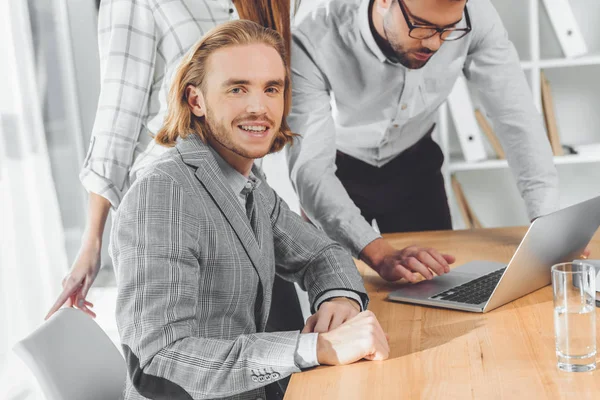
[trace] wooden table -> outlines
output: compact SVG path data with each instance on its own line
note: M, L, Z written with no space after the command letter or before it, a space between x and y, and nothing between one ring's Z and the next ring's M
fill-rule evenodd
M381 362L362 361L348 366L321 367L294 375L287 390L285 400L306 399L544 399L600 399L600 370L586 373L568 373L559 371L556 366L553 320L552 287L548 286L486 314L480 314L395 303L386 300L388 293L403 283L387 283L362 262L357 262L371 300L369 307L377 316L384 330L389 334L391 352L388 360ZM527 228L510 228L395 234L386 236L396 248L403 248L413 244L435 248L458 257L455 266L479 259L508 263ZM600 258L600 232L591 242L592 258ZM600 327L600 312L596 312L597 326Z

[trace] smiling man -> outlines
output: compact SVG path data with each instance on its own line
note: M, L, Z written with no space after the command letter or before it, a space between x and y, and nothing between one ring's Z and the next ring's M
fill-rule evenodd
M115 216L110 246L118 281L117 320L128 368L125 399L184 399L230 398L243 399L265 398L265 386L306 368L321 364L340 365L363 359L380 360L387 358L389 350L386 336L374 315L366 309L368 299L353 260L343 248L289 210L253 165L254 159L280 149L293 137L286 123L289 76L282 38L275 32L248 21L228 22L209 32L183 61L172 83L167 120L155 139L161 144L175 147L144 171L125 196ZM276 274L307 289L313 312L303 331L265 333L271 303L273 282ZM269 399L282 394L274 385L266 393Z
M293 107L288 120L293 131L302 136L288 151L291 178L305 213L312 222L367 263L385 279L392 281L402 278L415 281L415 271L428 279L448 271L446 262L454 261L450 255L434 263L431 252L415 247L399 250L392 248L370 225L376 219L381 233L451 229L452 225L441 167L444 155L431 137L438 109L448 96L458 76L463 72L474 85L498 135L531 219L558 210L558 180L541 117L535 106L515 50L490 0L318 0L318 4L304 18L296 19L293 31L292 55Z

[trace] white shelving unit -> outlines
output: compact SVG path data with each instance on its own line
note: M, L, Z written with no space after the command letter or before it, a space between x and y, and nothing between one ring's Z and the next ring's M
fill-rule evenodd
M491 159L476 163L469 163L462 160L456 160L451 159L448 167L450 173L455 173L459 172L477 170L481 171L486 170L508 168L508 164L506 160ZM563 156L555 156L554 161L555 165L596 163L600 161L600 155L565 155Z
M520 56L521 64L530 86L536 106L541 111L541 96L540 73L544 72L551 84L556 116L561 142L570 145L600 143L600 38L600 2L592 0L569 0L587 45L588 53L581 57L569 59L563 57L561 49L541 0L491 0L505 23L506 29ZM443 105L440 110L438 129L439 141L446 158L443 170L445 177L455 229L465 228L450 186L450 177L454 173L461 184L472 209L485 227L524 225L528 223L525 208L506 160L495 160L491 146L487 148L490 159L472 164L464 161L453 124L448 115L447 107ZM567 155L554 158L560 178L561 207L565 207L600 194L600 155Z

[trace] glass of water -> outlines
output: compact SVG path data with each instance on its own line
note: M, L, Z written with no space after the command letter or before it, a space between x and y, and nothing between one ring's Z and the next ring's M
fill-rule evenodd
M571 372L582 372L591 371L596 368L596 327L595 304L595 270L591 265L577 262L570 262L552 266L552 279L554 299L554 317L556 348L559 370Z

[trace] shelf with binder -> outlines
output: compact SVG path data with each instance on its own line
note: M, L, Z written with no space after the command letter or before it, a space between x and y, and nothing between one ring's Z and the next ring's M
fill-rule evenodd
M454 172L450 177L454 175L461 185L464 196L467 200L470 208L478 218L481 226L487 228L494 227L526 225L530 222L511 170L507 168L499 168L482 171L471 170ZM566 207L598 195L598 186L592 183L600 181L600 168L587 168L580 164L564 164L557 168L559 178L560 206ZM452 190L449 200L452 213L454 229L467 229L473 227L464 222L455 194ZM581 174L583 168L587 173ZM449 184L451 187L451 177Z
M596 162L600 156L600 138L595 127L600 126L600 115L594 111L600 99L600 83L593 78L600 70L600 66L571 68L568 71L578 71L573 74L568 74L563 71L551 70L537 71L540 77L540 103L549 140L555 156L571 155L565 159L556 158L556 164L570 164ZM446 156L450 158L451 170L485 169L502 167L506 163L497 163L497 159L505 158L504 152L492 127L475 97L471 101L470 94L459 95L454 93L449 98L451 121L447 128L449 146ZM465 147L464 140L465 132L468 132L469 138L474 137L474 142L481 142L480 148ZM468 119L476 120L478 126L474 127L463 122Z
M528 221L528 217L511 172L508 168L500 168L481 171L475 170L455 171L448 175L447 187L449 204L452 216L453 229L467 229L479 227L492 227L525 225ZM463 204L468 204L468 215L475 215L477 219L477 226L470 216L466 217ZM460 185L460 193L456 189L452 182L458 181Z
M556 125L562 145L575 146L600 142L600 115L598 111L600 104L600 81L597 77L600 73L600 65L588 65L584 66L553 68L541 70L541 75L546 77L550 88Z
M558 0L528 0L524 2L492 0L501 17L521 59L521 65L533 95L534 102L544 117L544 127L554 125L554 142L558 143L564 155L553 157L559 176L560 206L565 207L600 194L600 186L591 183L600 181L600 87L600 80L596 78L600 73L600 3L583 0L567 0L586 47L586 53L575 56L564 53L545 7ZM492 134L492 140L478 120L479 132L487 157L470 162L466 161L455 125L455 121L450 108L443 106L440 110L438 132L441 146L446 158L443 169L455 229L466 228L471 226L457 200L465 199L484 227L519 225L528 224L528 220L524 204L507 161L493 143L495 134L492 124L488 127ZM526 27L518 27L513 18L517 9L524 12L517 19L526 18ZM482 107L474 91L469 91L473 96L472 102L475 109ZM452 185L453 181L461 181L461 193L457 196ZM573 148L579 154L569 154Z
M499 158L504 158L503 150L487 116L483 106L480 101L478 92L474 86L467 82L468 93L455 93L460 86L464 86L464 77L460 77L448 100L448 108L445 113L448 120L439 131L446 138L447 146L445 152L446 158L452 162L471 162L475 167L481 163ZM471 149L464 147L464 139L465 133L470 133L466 136L474 136L475 145ZM526 71L525 75L528 85L532 88L533 71ZM535 73L539 75L539 69ZM455 113L458 108L459 114Z
M546 70L537 70L535 74L540 77L540 90L538 100L547 130L551 138L550 142L554 149L554 155L575 154L568 149L587 145L586 156L590 155L591 144L600 143L598 131L600 124L600 115L597 111L600 100L600 80L595 78L600 72L600 65L588 65L588 66L553 68ZM477 118L479 128L476 136L480 136L482 141L487 144L487 157L463 157L467 161L475 161L480 162L484 159L504 158L496 155L503 152L498 143L491 147L497 139L491 126L487 129L491 132L486 132L479 118L488 126L488 121L478 109L482 107L474 95L471 100L460 103L472 103L473 111L466 107L463 113L472 119ZM455 156L458 152L464 154L469 150L464 148L456 138L461 138L460 132L464 131L455 127L456 120L455 113L450 112L454 124L449 124L446 134L450 137L448 154ZM452 107L452 94L449 99ZM564 151L558 151L557 148L564 148ZM466 116L458 119L463 121Z
M538 20L540 44L539 51L539 60L571 59L575 60L589 56L600 55L600 27L598 18L600 17L600 2L591 0L539 0L539 16ZM574 58L567 53L581 53ZM548 7L552 7L552 12L548 12ZM585 49L585 52L579 52L578 49ZM566 42L570 47L564 47ZM554 13L556 18L551 18Z

